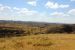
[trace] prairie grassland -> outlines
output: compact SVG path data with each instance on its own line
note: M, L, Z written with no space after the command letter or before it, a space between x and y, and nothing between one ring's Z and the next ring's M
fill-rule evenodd
M23 36L18 37L4 38L0 38L0 50L75 50L75 34L39 34L41 35L37 35Z

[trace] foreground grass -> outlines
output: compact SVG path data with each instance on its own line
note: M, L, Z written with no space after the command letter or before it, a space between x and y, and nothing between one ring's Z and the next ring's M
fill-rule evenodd
M75 50L75 35L73 34L44 34L42 35L41 33L40 35L36 35L26 36L15 37L7 38L0 38L0 50Z

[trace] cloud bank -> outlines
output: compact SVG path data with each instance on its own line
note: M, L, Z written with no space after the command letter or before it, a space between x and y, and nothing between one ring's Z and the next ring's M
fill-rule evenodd
M43 12L39 12L35 10L27 9L29 8L24 8L12 7L1 4L0 5L0 20L15 20L28 21L33 21L46 22L57 22L70 23L75 23L74 20L75 22L75 9L71 9L66 12L67 13L61 12L56 11L48 14L49 13ZM52 3L48 2L47 1L46 6L49 5L49 8L57 9L58 8L66 8L70 6L68 5L64 5L56 3Z
M60 4L48 1L45 5L45 7L53 9L64 8L68 8L69 6L70 5Z

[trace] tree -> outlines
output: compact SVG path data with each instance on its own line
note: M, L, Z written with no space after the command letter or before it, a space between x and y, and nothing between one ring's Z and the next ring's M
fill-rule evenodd
M61 28L65 31L63 32L71 33L73 30L71 25L63 25L63 28Z

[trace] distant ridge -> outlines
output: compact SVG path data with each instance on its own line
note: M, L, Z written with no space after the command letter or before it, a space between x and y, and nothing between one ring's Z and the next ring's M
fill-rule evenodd
M43 22L31 21L20 21L8 20L0 20L0 23L13 23L24 24L61 24L59 25L64 24L72 24L70 23L56 23L52 22L54 23L50 22Z
M19 21L5 20L0 20L0 35L1 37L8 36L14 36L27 35L31 35L44 34L59 34L57 33L64 34L75 34L75 24L68 24L58 23L54 23L40 22L26 21ZM10 33L10 34L9 35L9 33Z

